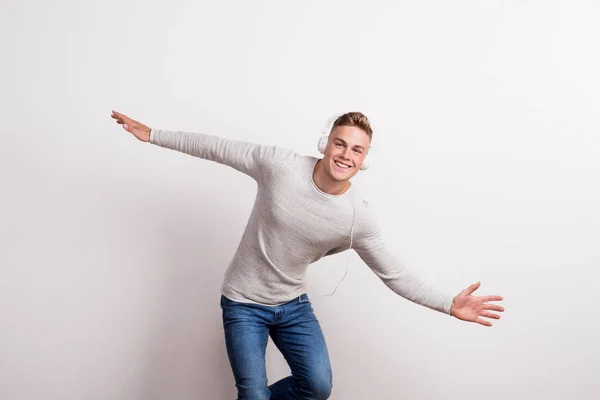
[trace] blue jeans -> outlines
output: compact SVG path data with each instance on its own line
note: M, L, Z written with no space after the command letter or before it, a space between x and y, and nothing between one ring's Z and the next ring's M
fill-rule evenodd
M222 296L221 301L226 347L238 391L238 400L329 399L332 387L332 374L328 352L323 334L307 295L303 295L281 306L267 306L236 302ZM265 353L269 335L283 355L291 369L291 375L269 386L267 384L265 361Z

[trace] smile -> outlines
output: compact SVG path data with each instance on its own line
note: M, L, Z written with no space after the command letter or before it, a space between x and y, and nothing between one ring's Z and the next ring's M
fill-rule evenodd
M336 165L340 168L345 169L350 169L351 167L352 166L348 165L342 163L338 161L334 161Z

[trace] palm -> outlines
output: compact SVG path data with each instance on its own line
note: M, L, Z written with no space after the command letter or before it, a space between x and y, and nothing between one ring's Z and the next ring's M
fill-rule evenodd
M487 326L492 326L492 323L482 318L482 317L495 319L499 319L501 315L490 311L503 312L504 308L498 305L488 303L492 301L500 301L504 298L495 295L491 296L473 296L472 293L479 288L480 284L479 281L460 292L453 300L451 311L451 314L455 317L461 320L478 323Z
M150 139L150 134L151 130L149 127L142 124L130 118L123 114L119 113L115 111L112 111L111 116L117 123L122 125L125 130L131 133L138 139L144 142L148 142Z

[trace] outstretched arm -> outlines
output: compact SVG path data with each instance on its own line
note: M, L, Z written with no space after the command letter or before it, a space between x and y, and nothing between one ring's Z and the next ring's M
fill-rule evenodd
M490 302L503 300L501 296L494 295L482 296L473 296L472 293L479 288L480 283L478 282L461 291L458 295L452 298L419 276L417 272L400 264L390 252L384 247L383 243L378 240L370 244L380 243L374 247L357 246L356 251L382 281L391 289L398 294L416 303L441 312L447 313L460 320L478 323L485 326L492 326L492 323L484 318L500 319L499 312L503 312L504 308ZM379 250L372 252L375 247Z
M252 177L258 182L265 176L265 172L272 169L280 162L293 159L299 155L291 150L282 148L241 141L232 140L216 136L199 133L184 132L180 131L175 132L153 129L120 113L113 111L111 117L127 131L131 133L139 140L181 152L200 158L212 161L229 166Z
M504 308L490 302L503 300L501 296L494 295L477 297L471 294L480 287L480 282L476 283L463 290L456 296L449 295L421 277L417 271L403 265L390 250L383 240L380 230L366 207L362 209L359 232L354 249L361 258L388 287L401 296L415 303L453 316L458 319L481 324L485 326L492 326L491 322L483 318L500 319L499 312L503 312Z

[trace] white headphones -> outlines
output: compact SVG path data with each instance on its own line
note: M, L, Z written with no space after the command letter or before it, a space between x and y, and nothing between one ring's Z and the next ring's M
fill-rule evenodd
M326 149L328 142L329 136L333 127L333 125L338 118L344 114L336 114L328 120L327 125L323 128L322 134L318 143L318 150L321 154L325 154ZM372 162L372 157L370 153L373 147L372 144L369 148L369 152L365 158L362 165L360 169L363 170L367 170L371 166Z

